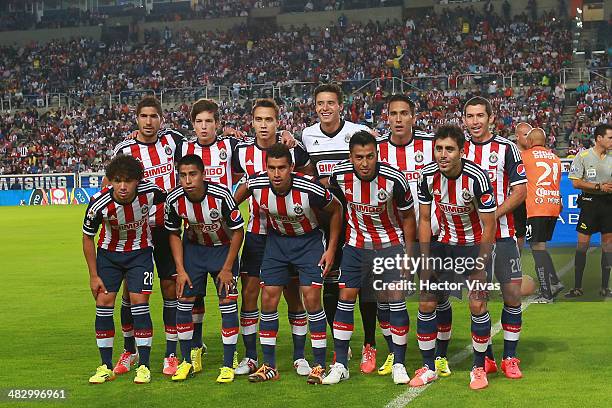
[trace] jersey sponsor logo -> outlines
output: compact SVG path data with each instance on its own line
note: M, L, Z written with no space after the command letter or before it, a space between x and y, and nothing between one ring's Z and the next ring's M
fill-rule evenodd
M422 163L424 159L424 156L422 152L421 151L417 151L416 153L415 151L415 161L418 163Z
M241 216L241 214L239 210L237 209L235 210L233 210L230 215L230 219L234 222L238 222L240 220Z
M213 208L214 209L211 209L209 214L211 219L214 220L218 220L220 218L220 214L219 214L218 210Z
M379 214L383 212L384 208L383 206L375 206L358 203L350 202L349 201L348 206L349 208L357 212L367 214Z
M402 172L404 173L406 180L410 183L419 182L420 178L420 172L418 171L406 171Z
M144 215L148 214L149 210L149 206L145 204L141 208L141 213Z
M336 164L340 162L342 160L322 160L317 163L317 170L319 175L330 175Z
M220 149L219 154L219 158L222 162L223 161L227 160L227 153L226 149Z
M485 193L487 194L483 194L480 198L480 200L483 206L489 206L493 205L494 201L493 195L491 194Z
M173 152L171 146L167 145L164 148L164 150L167 156L173 156Z
M301 221L304 217L304 215L293 216L285 215L274 214L270 214L270 217L275 220L279 222L297 222Z
M489 156L489 162L492 164L494 164L498 162L498 157L496 153L495 152L491 152Z
M518 165L516 170L518 175L524 177L526 174L524 163L523 165L522 163Z
M171 174L173 171L173 165L172 161L167 163L147 168L144 171L144 178L149 179L168 174Z
M135 230L139 229L147 222L147 218L141 218L143 219L137 221L124 224L116 225L111 225L111 228L115 230L123 231L130 230Z
M190 226L196 228L203 233L210 233L215 232L219 230L221 226L219 222L209 224L205 223L196 223L190 224Z
M550 151L534 150L533 152L532 150L533 157L536 159L554 159L556 158L555 154Z
M544 188L540 187L536 189L536 195L543 197L551 196L560 197L560 191L556 190L548 190Z
M462 193L462 197L464 201L468 202L472 201L473 197L471 193L467 189L463 189Z
M461 206L453 204L445 203L439 203L438 206L444 213L451 214L467 214L471 212L472 208L468 206Z
M209 178L210 177L214 178L223 177L225 174L225 167L223 166L206 166L205 169L205 177Z
M591 178L595 178L597 174L596 169L592 168L591 169L587 169L586 173L587 177Z

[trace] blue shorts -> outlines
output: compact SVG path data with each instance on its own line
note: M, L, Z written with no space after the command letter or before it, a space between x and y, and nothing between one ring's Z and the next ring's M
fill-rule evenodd
M496 241L495 247L493 253L493 268L494 274L500 284L515 283L520 284L522 280L522 271L519 251L516 242L513 238L503 238Z
M323 286L322 268L318 264L325 250L325 239L322 231L318 229L307 234L293 237L280 235L271 231L267 239L260 273L261 284L265 286L288 286L291 275L291 269L295 268L299 276L300 286Z
M158 276L160 280L167 280L176 279L176 269L173 256L172 256L169 244L169 231L163 226L161 227L155 227L151 228L152 236L152 240L154 248L153 255Z
M339 288L361 288L369 293L369 289L376 290L375 280L381 281L385 283L398 282L402 279L399 268L385 268L379 263L378 259L382 260L389 258L403 257L406 254L404 245L396 245L381 249L363 249L345 245L343 249L343 255L340 267L339 282Z
M240 263L240 274L245 275L252 277L260 278L260 274L267 237L267 235L256 234L247 232L245 238L244 247L243 245ZM289 273L291 278L298 279L298 274L294 267L290 267Z
M98 273L108 292L118 292L122 282L125 278L129 292L134 293L151 294L152 290L154 273L153 262L153 248L148 248L126 252L120 252L110 251L100 248L97 250L96 264Z
M226 245L210 247L192 243L189 241L183 241L183 261L185 269L192 283L193 288L185 286L183 292L183 297L206 296L207 280L208 274L212 277L218 290L217 276L226 260L230 247ZM224 289L219 297L222 298L237 299L238 294L237 289L237 279L239 267L239 262L237 258L232 267L232 273L234 277L234 284L229 294L226 294Z

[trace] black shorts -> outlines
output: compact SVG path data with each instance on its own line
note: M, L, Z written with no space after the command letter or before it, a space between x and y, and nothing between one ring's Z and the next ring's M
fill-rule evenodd
M521 238L526 236L526 228L527 220L526 207L526 203L522 202L518 207L514 209L513 214L515 229L515 234L517 238Z
M579 199L580 213L578 222L576 227L576 231L587 235L591 235L597 233L612 233L612 193L604 196L588 195L582 195Z
M154 247L153 255L158 276L160 280L170 280L176 278L176 269L173 257L169 245L169 231L164 227L152 227L152 239Z
M527 221L527 231L526 238L528 242L538 243L539 242L547 242L552 240L553 235L557 220L557 217L547 217L542 216L538 217L529 217Z

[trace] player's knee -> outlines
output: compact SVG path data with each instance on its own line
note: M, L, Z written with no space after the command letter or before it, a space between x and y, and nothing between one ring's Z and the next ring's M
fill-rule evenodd
M420 303L419 301L419 311L423 313L432 313L436 310L437 302L435 301L424 301L426 302L421 301Z
M164 280L160 280L160 284L162 293L164 298L168 299L172 299L176 297L176 284L175 280L171 279L162 279Z
M470 312L475 315L481 315L487 312L487 303L482 301L472 300L473 301L470 301L469 309L470 307Z
M321 298L320 291L310 288L307 290L303 291L303 302L306 310L311 311L315 311L321 308Z

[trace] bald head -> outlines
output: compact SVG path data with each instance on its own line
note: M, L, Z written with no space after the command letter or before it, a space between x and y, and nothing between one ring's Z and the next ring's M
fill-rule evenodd
M531 146L545 146L546 140L546 136L544 130L540 128L534 128L529 132L527 136L527 140L529 141Z
M528 142L527 138L527 134L532 130L532 126L525 122L521 122L516 125L515 132L517 143L520 148L524 150L530 148L529 140Z

